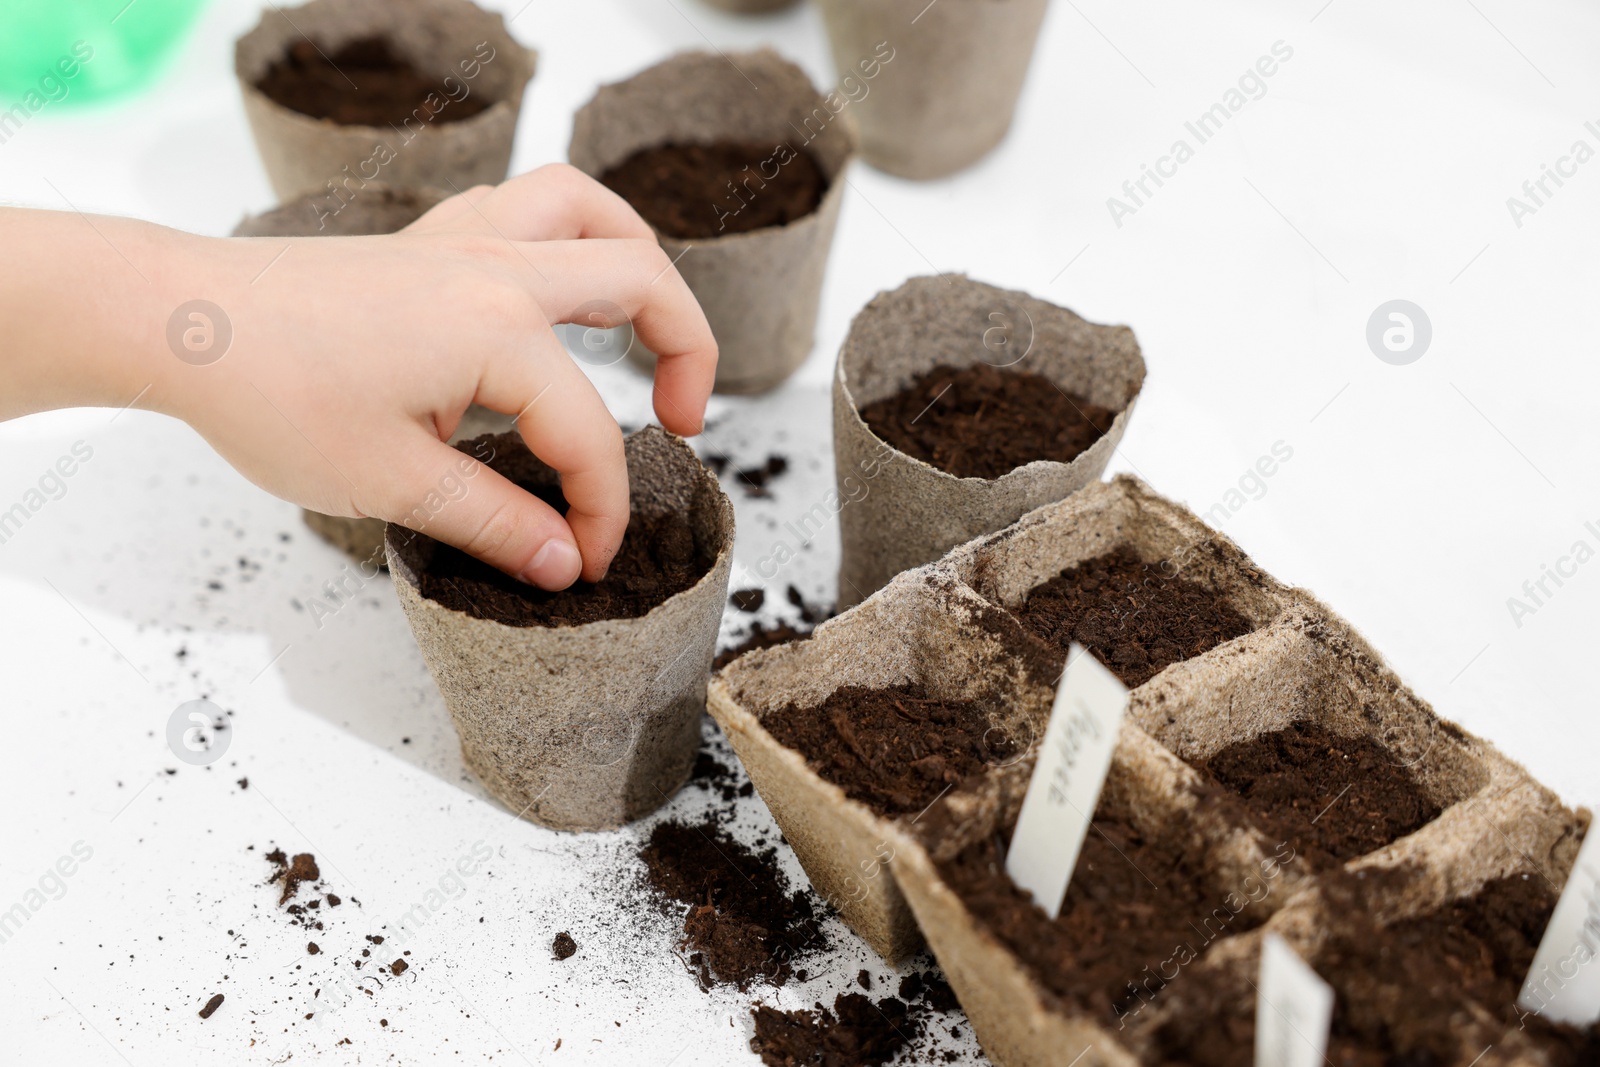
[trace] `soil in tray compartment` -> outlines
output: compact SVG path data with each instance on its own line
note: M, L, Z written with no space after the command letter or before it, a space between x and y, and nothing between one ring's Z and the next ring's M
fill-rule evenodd
M977 702L938 700L917 684L902 684L885 690L848 686L836 690L819 706L803 709L792 704L762 717L762 725L782 744L800 752L821 777L841 787L847 795L886 815L913 814L927 808L943 791L991 765L1015 756L1027 740L994 725Z
M1536 878L1509 877L1489 883L1476 895L1423 917L1380 928L1370 917L1372 888L1415 876L1403 869L1386 876L1381 871L1332 875L1326 881L1327 899L1339 917L1322 954L1309 962L1336 987L1336 1011L1327 1057L1332 1067L1465 1067L1486 1044L1498 1042L1501 1031L1518 1026L1513 1004L1556 900L1555 890ZM1182 979L1181 1006L1148 1035L1149 1058L1168 1067L1249 1067L1253 1062L1256 1005L1251 973L1201 961ZM1526 1030L1548 1051L1553 1067L1576 1067L1600 1062L1600 1036L1529 1017ZM1468 1001L1477 1001L1494 1021L1476 1028L1483 1036L1467 1050Z
M1069 462L1109 431L1116 412L1065 392L1043 375L980 363L964 368L939 365L919 376L900 392L862 406L860 416L875 434L899 450L957 477L996 478L1037 459Z
M605 171L599 180L623 198L660 233L679 239L704 239L791 223L817 210L830 182L815 157L803 148L798 150L782 143L721 141L708 144L667 144L641 149Z
M977 842L938 867L944 880L982 925L1017 957L1037 982L1066 1006L1115 1029L1123 1015L1136 1014L1164 988L1163 972L1170 974L1190 964L1216 939L1248 930L1253 923L1236 894L1237 913L1229 908L1230 891L1214 884L1202 864L1206 846L1184 826L1175 826L1162 838L1147 837L1121 819L1097 812L1081 853L1059 917L1054 921L1004 873L1005 848L996 837Z
M1502 1029L1519 1025L1516 999L1557 899L1557 890L1539 878L1514 876L1490 882L1471 898L1451 904L1430 915L1378 927L1371 918L1358 878L1332 879L1325 891L1344 917L1312 963L1338 993L1328 1056L1337 1067L1377 1067L1393 1063L1450 1064L1457 1062L1464 1040L1460 1011L1466 1002L1476 1002L1497 1020L1482 1040L1495 1040ZM1594 1036L1531 1019L1529 1028L1549 1046L1555 1063L1595 1063L1595 1059L1578 1059L1586 1042L1591 1055L1597 1047Z
M1225 747L1198 766L1242 798L1261 829L1275 840L1287 840L1316 868L1332 867L1386 845L1436 819L1443 809L1423 793L1407 769L1398 765L1388 751L1367 737L1341 737L1316 724L1305 721Z
M567 589L553 594L521 582L455 548L440 543L418 578L421 594L447 607L512 626L573 626L609 619L636 618L699 581L710 569L714 560L698 541L687 517L676 512L654 516L633 515L620 548L605 577L598 584L579 581ZM564 515L567 505L558 487L518 482Z
M486 110L493 102L476 93L457 100L447 95L443 81L423 74L409 61L395 52L388 40L378 35L354 39L335 49L304 39L296 40L257 82L257 88L272 101L299 113L345 125L386 126L414 118L425 123L461 121Z
M1169 665L1198 655L1254 629L1254 625L1215 591L1180 577L1167 577L1158 565L1145 563L1124 546L1109 553L1080 563L1030 591L1025 602L1014 611L1027 629L1058 650L1063 659L1072 641L1085 646L1130 688L1143 684Z

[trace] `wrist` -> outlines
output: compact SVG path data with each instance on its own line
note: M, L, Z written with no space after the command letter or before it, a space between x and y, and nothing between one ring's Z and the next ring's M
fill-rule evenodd
M149 285L138 296L139 328L133 333L130 358L118 373L129 398L143 391L136 405L191 422L229 375L229 361L235 350L235 321L250 280L244 264L233 253L238 242L152 227L146 237L154 266Z
M167 343L167 320L195 274L196 244L207 240L134 220L74 213L0 210L0 240L18 253L0 265L0 321L7 322L9 336L0 343L0 357L10 382L0 394L0 418L71 406L138 407L167 411L181 389L177 368L184 368Z

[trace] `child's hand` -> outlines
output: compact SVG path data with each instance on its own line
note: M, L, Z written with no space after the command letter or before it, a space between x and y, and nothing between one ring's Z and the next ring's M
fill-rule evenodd
M626 312L644 345L658 354L654 408L664 427L686 436L700 432L717 359L716 343L695 300L643 221L620 198L570 167L552 165L492 188L479 187L445 201L398 235L360 238L202 239L120 220L94 219L91 226L148 281L140 283L105 245L61 241L93 256L114 291L77 298L88 303L116 301L115 324L92 323L85 344L138 349L137 372L115 368L130 392L150 383L139 404L182 417L254 483L288 500L328 514L373 516L418 527L424 502L465 481L470 490L427 518L426 532L547 590L603 576L629 520L628 481L618 425L551 329L594 300L607 301ZM531 451L559 471L570 508L566 518L486 467L461 480L462 454L444 444L471 402L516 417ZM232 326L231 345L217 362L191 366L168 349L167 328L173 309L198 297L218 305ZM23 237L42 213L0 214L0 238L21 214ZM44 215L82 231L83 218ZM0 413L16 413L16 398L0 397ZM0 301L0 323L15 311Z

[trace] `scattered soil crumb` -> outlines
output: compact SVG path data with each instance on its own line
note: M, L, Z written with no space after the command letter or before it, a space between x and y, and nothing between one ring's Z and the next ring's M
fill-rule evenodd
M719 670L743 654L756 649L773 647L805 639L810 636L812 628L808 626L797 626L781 621L768 626L756 621L752 624L749 633L736 645L717 653L712 669Z
M736 478L747 496L753 498L768 498L772 496L769 486L771 481L787 472L790 463L786 457L774 454L769 456L764 464L736 471Z
M278 903L282 906L294 897L302 884L320 879L320 871L312 853L298 853L290 860L281 849L274 849L266 855L266 859L278 868L269 879L269 884L281 883L281 891Z
M764 591L758 587L749 589L737 590L730 595L730 601L737 610L747 613L753 613L759 611L764 602Z

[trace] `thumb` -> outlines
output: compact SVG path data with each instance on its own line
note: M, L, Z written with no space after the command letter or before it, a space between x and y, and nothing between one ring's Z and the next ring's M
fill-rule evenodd
M436 440L424 441L399 468L415 473L398 501L391 501L382 517L464 551L525 582L550 591L568 588L579 576L583 561L571 528L559 512L486 465L493 452L474 457Z

